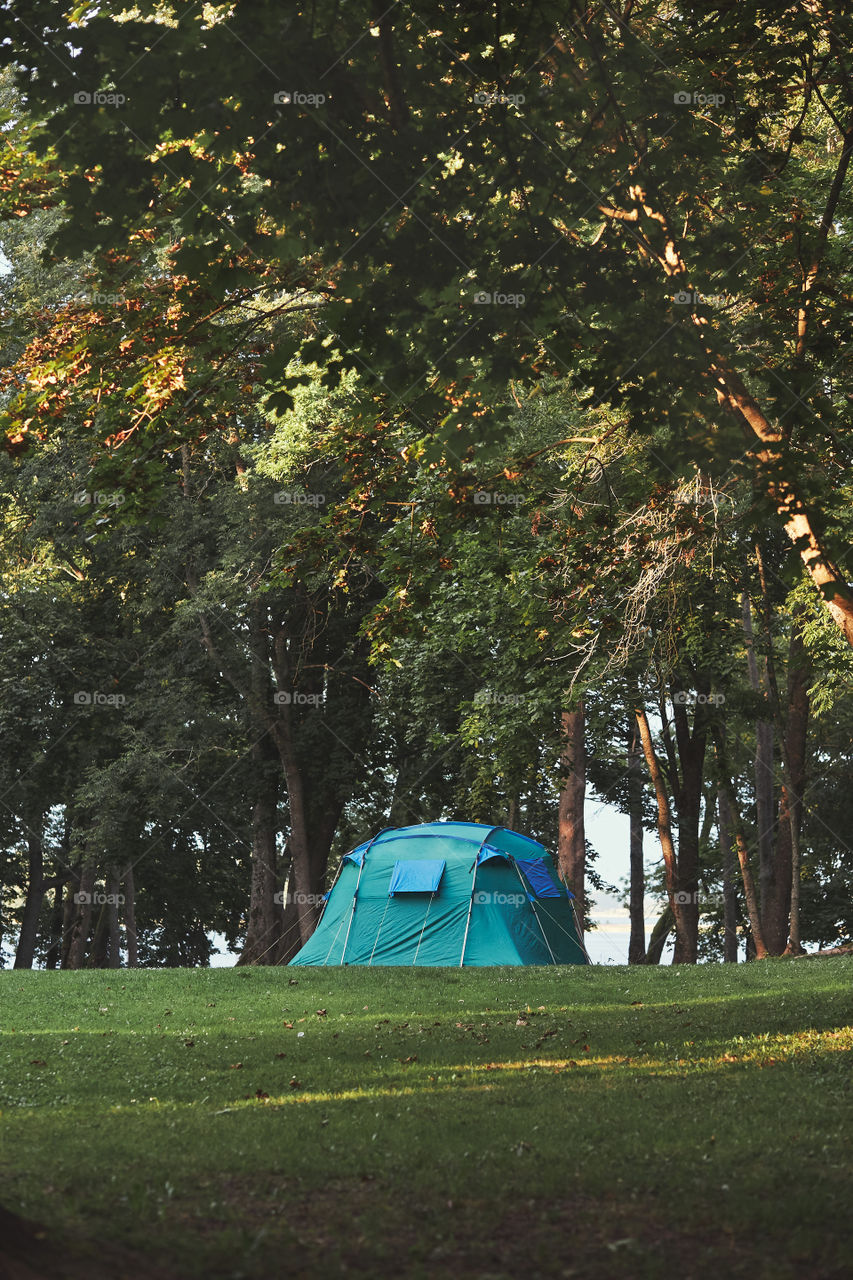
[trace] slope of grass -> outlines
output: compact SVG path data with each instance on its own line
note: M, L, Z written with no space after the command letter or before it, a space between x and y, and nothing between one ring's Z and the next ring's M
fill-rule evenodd
M853 958L688 969L294 970L0 972L0 1204L67 1233L66 1274L75 1276L77 1236L130 1247L179 1275L235 1277L405 1274L426 1277L578 1276L739 1275L770 1278L848 1276L851 1258Z

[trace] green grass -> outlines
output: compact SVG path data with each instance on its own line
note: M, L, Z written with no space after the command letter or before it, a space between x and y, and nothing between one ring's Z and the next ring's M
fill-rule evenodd
M0 1204L64 1232L68 1259L84 1237L137 1251L179 1275L237 1277L406 1274L414 1277L657 1276L843 1277L851 1274L853 958L690 968L630 969L92 971L74 973L0 972Z

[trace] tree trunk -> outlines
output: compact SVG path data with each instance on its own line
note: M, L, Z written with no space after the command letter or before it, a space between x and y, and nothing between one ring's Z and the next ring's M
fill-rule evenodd
M758 906L758 900L750 865L747 845L741 820L725 745L725 730L722 721L713 721L712 726L717 759L718 782L727 800L744 890L752 946L754 946L756 958L761 959L769 954L764 942Z
M54 888L54 899L50 921L50 944L46 953L45 966L49 971L59 969L61 962L62 939L64 912L64 883L57 883Z
M633 965L642 963L646 953L644 911L645 879L644 875L642 805L642 745L637 724L635 720L629 727L627 759L628 769L629 843L630 896L629 901L630 932L628 962Z
M121 884L118 869L114 866L109 869L106 880L107 902L106 906L107 914L108 942L108 964L110 968L119 968L121 964L121 944L119 918L119 904Z
M253 844L249 916L246 937L237 965L277 964L277 950L281 937L282 914L276 908L275 896L277 885L277 837L279 818L278 807L280 772L274 745L267 734L251 749L256 769L255 784L257 788L252 818Z
M728 799L721 787L718 792L717 806L718 814L718 827L722 865L724 920L724 963L737 963L738 953L737 919L738 915L735 881L735 857L732 836L732 823Z
M123 878L125 891L124 918L127 953L127 968L138 968L138 941L135 908L135 883L132 863L125 870Z
M288 862L288 871L285 877L282 913L281 914L280 937L277 963L285 965L296 955L302 944L299 928L299 918L292 888L293 882L292 867ZM285 846L285 858L289 860L290 852L289 843Z
M654 926L650 937L649 946L643 961L646 965L656 965L660 964L663 951L670 933L674 927L675 919L672 908L668 903Z
M60 969L67 969L69 965L68 960L71 944L74 924L78 910L75 897L80 888L80 870L79 865L71 868L68 890L65 896L63 911L61 951L60 958Z
M87 968L102 969L107 967L109 940L109 905L105 902L99 904L89 957L87 963Z
M676 803L678 818L678 849L677 856L678 882L683 902L684 936L677 935L673 962L696 964L698 959L700 864L700 829L706 749L707 703L696 702L691 729L686 703L673 701L673 718L680 771L680 777L676 793ZM698 680L696 693L707 698L710 693L710 685Z
M96 872L94 864L87 865L84 860L80 873L79 887L73 896L75 908L72 917L69 935L69 943L66 967L70 969L79 969L84 966L92 914L92 897L94 892Z
M787 954L803 954L800 936L799 908L800 888L800 832L802 823L808 725L810 709L808 687L811 672L804 646L799 618L795 616L792 630L788 662L787 715L783 747L784 783L780 797L778 851L779 864L788 873L790 914L789 941L785 950Z
M774 728L771 719L761 717L756 723L755 780L757 843L759 866L759 904L766 945L772 954L779 954L784 944L784 939L778 949L774 942L772 922L777 913L776 906L782 887L778 884L774 847ZM751 608L748 593L742 592L742 613L750 684L755 694L761 694L766 702L769 693L766 678L762 680L755 650Z
M14 964L14 969L31 969L34 962L39 923L45 895L44 870L44 855L41 828L43 819L39 816L37 828L28 827L27 843L28 863L27 888L23 915Z
M586 780L585 725L584 705L582 701L576 709L562 712L563 747L561 764L563 781L558 810L558 863L561 874L578 901L581 925L585 914L585 877L586 851L584 809Z
M691 943L691 929L684 911L683 891L679 883L676 853L672 833L671 811L665 783L652 740L648 719L644 708L637 708L636 715L640 737L647 766L656 798L658 818L658 831L664 863L666 885L676 933L676 947L682 955L689 955Z
M800 614L794 613L789 648L787 691L787 708L783 711L772 648L770 648L771 616L764 564L760 546L756 544L756 556L761 582L764 627L768 638L767 669L768 686L781 749L783 782L779 804L779 817L772 885L773 892L766 904L762 903L762 923L765 941L771 954L798 953L802 950L799 934L799 845L809 710L808 689L810 670L802 638Z

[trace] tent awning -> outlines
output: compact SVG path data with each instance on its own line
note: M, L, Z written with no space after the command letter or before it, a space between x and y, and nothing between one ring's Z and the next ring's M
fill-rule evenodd
M478 852L476 861L478 866L488 861L495 859L500 859L508 862L512 859L508 853L485 843Z
M403 861L395 861L388 892L390 897L399 892L420 893L436 893L447 862L443 859L411 859Z

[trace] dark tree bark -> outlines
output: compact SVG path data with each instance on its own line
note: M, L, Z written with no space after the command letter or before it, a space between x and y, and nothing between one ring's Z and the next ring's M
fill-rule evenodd
M663 856L667 891L676 934L676 947L681 955L689 955L692 932L685 908L688 904L682 900L683 891L680 886L676 852L673 838L670 802L663 774L655 751L645 708L638 708L636 714L640 737L646 762L656 799L658 818L658 832Z
M132 863L125 870L123 879L125 896L124 911L124 918L127 953L127 968L138 968L138 942L135 907L135 883Z
M673 718L680 771L676 771L677 786L675 795L678 826L677 880L683 903L683 929L677 932L673 962L695 964L698 958L700 855L700 825L707 732L707 704L696 703L691 731L686 703L673 702ZM697 681L697 693L708 697L709 687Z
M278 776L277 769L274 778L263 777L267 784L266 794L258 796L253 807L252 821L253 833L252 868L248 925L245 941L238 965L276 964L276 952L281 936L282 913L276 911L275 895L277 887Z
M281 916L281 939L279 947L279 964L287 964L299 950L302 944L299 927L299 919L297 907L292 889L293 882L292 867L290 860L290 847L288 842L285 846L284 858L287 868L285 883L286 893L284 899Z
M632 964L642 963L646 953L645 936L644 905L645 883L643 853L642 794L642 745L639 734L639 728L635 721L629 725L627 758L628 768L629 845L630 896L629 903L630 932L628 962Z
M724 906L724 963L737 963L738 953L737 918L738 914L735 880L736 857L734 851L731 815L727 797L724 791L719 789L717 802L719 839L721 852Z
M120 880L117 867L113 867L109 869L106 880L107 901L106 905L108 942L108 968L119 968L121 964L121 946L119 916Z
M40 918L46 890L44 875L44 854L42 834L42 819L40 815L36 826L28 827L27 842L27 885L24 909L14 964L14 969L29 969L33 967Z
M562 787L559 800L558 823L558 863L561 874L578 901L581 922L584 916L586 852L584 809L586 780L585 727L585 713L582 700L577 709L562 712L563 747L562 754Z
M79 886L74 894L74 908L68 933L69 943L66 967L70 969L79 969L84 967L92 916L92 897L95 886L96 869L93 863L86 865L85 860L80 872Z
M759 911L758 897L749 860L749 854L742 821L740 815L726 748L724 723L720 720L711 723L716 751L718 781L727 801L745 896L749 926L748 951L750 946L754 947L755 958L761 959L769 955L764 941Z
M790 887L788 897L790 916L789 941L785 951L790 954L802 954L804 950L800 938L799 908L800 870L800 835L803 813L803 796L805 784L808 728L810 707L808 689L811 672L803 641L800 620L795 616L789 651L786 725L784 739L784 783L780 798L777 845L780 874L787 874Z
M642 963L650 965L660 965L662 954L668 938L675 924L675 918L671 906L667 904L654 926L650 937L649 946Z
M74 896L79 892L81 878L79 865L70 868L69 882L63 909L62 936L60 960L60 968L66 970L69 966L69 958L75 921L79 910Z
M55 885L54 892L54 898L50 920L50 944L46 952L45 967L49 970L55 970L59 968L61 963L62 941L64 910L64 882Z
M102 969L107 967L108 961L110 923L108 903L104 902L95 905L93 913L95 920L95 924L87 967L94 969Z
M761 547L756 545L756 554L762 591L762 618L767 641L767 682L781 750L783 783L780 794L775 857L767 897L762 899L762 926L765 942L771 954L800 953L802 949L799 934L799 848L809 711L808 688L810 669L802 638L802 621L798 613L793 617L788 658L787 707L783 710L770 638L771 632L771 610Z
M780 954L774 945L772 922L781 887L777 883L777 869L774 846L774 727L771 718L761 718L756 722L755 779L757 841L759 868L759 902L766 943L772 954ZM766 659L761 672L755 649L752 615L749 597L745 591L742 595L742 611L750 684L755 694L763 694L765 702L769 701L768 677Z

